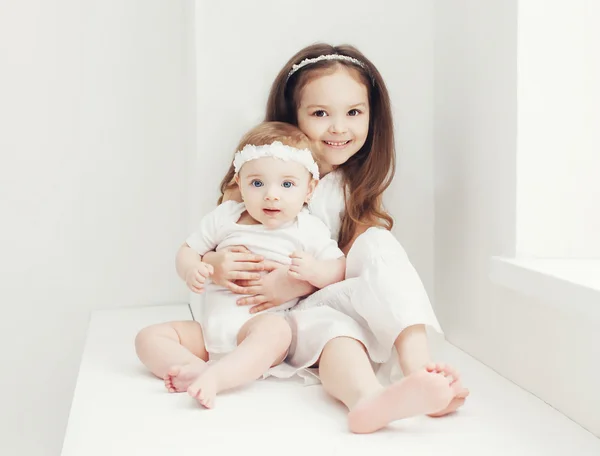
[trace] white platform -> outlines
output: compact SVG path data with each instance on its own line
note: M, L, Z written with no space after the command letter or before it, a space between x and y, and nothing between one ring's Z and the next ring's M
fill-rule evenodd
M324 394L320 385L305 387L297 381L261 380L246 388L219 396L215 410L204 410L185 394L170 394L165 391L162 382L147 373L136 357L132 343L138 330L150 324L177 319L192 319L187 305L133 308L95 312L92 316L62 451L63 456L117 456L145 455L201 456L231 453L245 455L366 455L370 453L384 455L543 455L600 456L600 440L530 394L524 391L445 341L434 348L438 358L457 366L472 394L460 413L440 419L421 417L398 422L378 433L371 435L354 435L347 432L344 408Z

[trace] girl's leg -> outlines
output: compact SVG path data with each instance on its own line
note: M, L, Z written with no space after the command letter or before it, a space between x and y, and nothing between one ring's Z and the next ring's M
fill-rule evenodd
M439 372L443 371L452 378L452 386L454 393L453 399L445 407L428 414L436 418L453 412L463 405L469 393L468 389L462 387L458 372L449 366L432 363L431 358L425 325L414 325L407 328L400 333L396 339L394 345L397 351L400 366L405 376L409 376L420 371L424 368L430 372L436 371Z
M337 337L326 344L319 360L319 376L324 389L328 394L345 404L348 409L352 410L357 403L366 398L374 395L384 389L376 377L367 354L362 344L357 340L347 337Z
M422 414L430 414L438 411L447 406L454 394L445 369L428 371L424 369L386 388L381 385L376 378L365 350L361 343L348 337L338 337L328 342L323 350L319 363L320 378L326 392L346 405L349 410L348 420L350 431L357 433L369 433L377 431L393 421Z
M284 318L273 314L262 314L251 319L242 327L238 335L238 347L210 366L189 386L188 393L199 401L204 407L212 408L217 394L225 390L231 389L248 383L259 378L271 367L280 363L285 359L291 342L292 335L290 326Z
M372 228L358 237L348 255L347 268L347 276L359 278L351 301L351 312L358 313L378 339L382 346L389 347L393 344L397 351L400 366L405 376L419 372L427 366L435 370L432 364L425 323L441 331L422 282L402 247L389 231ZM454 386L457 392L456 401L452 402L447 410L439 412L449 413L455 410L463 403L468 391L460 386L457 378ZM445 371L457 375L452 368L444 366Z
M431 357L429 349L429 345L425 325L414 325L407 328L399 334L395 341L394 345L397 351L400 366L404 375L409 375L431 363Z
M142 329L137 335L135 341L136 353L143 364L156 376L164 380L166 388L171 392L178 392L185 391L193 379L195 379L205 367L208 360L208 355L206 351L201 326L197 321L177 321L153 325Z

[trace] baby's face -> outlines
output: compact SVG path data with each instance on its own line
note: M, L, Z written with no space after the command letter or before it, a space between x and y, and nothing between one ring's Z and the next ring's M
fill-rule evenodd
M262 157L245 163L240 170L237 180L247 210L252 218L271 229L277 228L286 223L295 219L317 184L307 169L299 163L292 161L286 161L271 157Z

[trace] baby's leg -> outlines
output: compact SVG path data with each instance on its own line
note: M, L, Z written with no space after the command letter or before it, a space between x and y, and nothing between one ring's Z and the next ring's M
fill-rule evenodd
M190 384L205 369L208 356L206 351L201 326L197 321L179 321L153 325L143 329L136 335L135 346L137 354L142 363L155 375L165 381L165 386L169 392L179 392L186 391Z
M188 387L188 393L206 407L212 409L217 393L243 385L257 379L271 367L280 363L284 360L290 345L292 336L290 327L283 317L271 314L262 314L251 319L242 327L238 335L238 347L209 367Z

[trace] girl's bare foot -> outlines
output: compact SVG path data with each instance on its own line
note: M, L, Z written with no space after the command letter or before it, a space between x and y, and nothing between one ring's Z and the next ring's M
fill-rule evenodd
M205 370L207 366L206 361L198 360L191 363L183 365L177 365L170 367L164 379L165 387L170 392L185 392L195 379Z
M209 409L214 407L216 397L218 390L218 386L217 377L212 369L208 369L194 380L187 390L188 394L194 398L203 406Z
M387 387L373 397L360 401L350 412L348 416L350 430L355 433L372 433L384 427L392 421L418 415L435 413L447 407L454 395L448 379L443 373L422 369L404 378L399 382Z
M435 372L442 373L452 379L450 385L454 393L454 397L446 407L434 413L428 414L431 417L441 417L452 413L462 406L470 393L469 390L463 387L460 381L460 377L457 371L451 367L444 364L437 363L437 364L432 363L426 366L426 370L430 372Z

